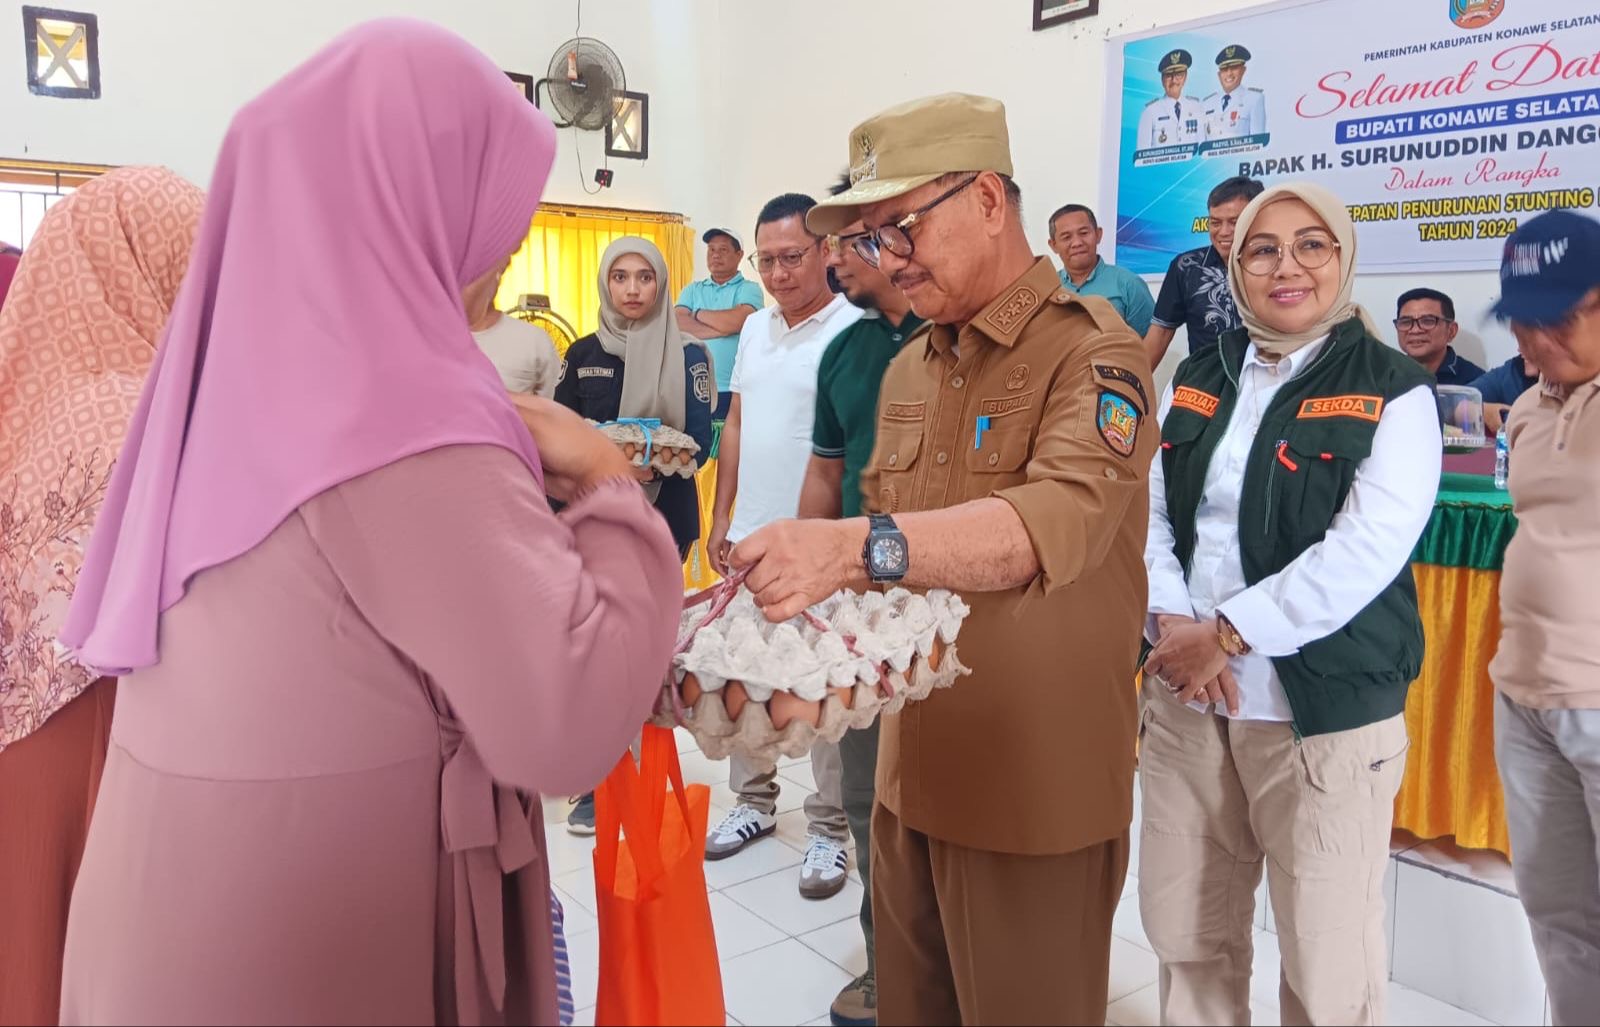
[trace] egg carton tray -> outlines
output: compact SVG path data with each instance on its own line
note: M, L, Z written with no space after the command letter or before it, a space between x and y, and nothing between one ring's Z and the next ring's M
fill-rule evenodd
M661 726L685 726L707 756L718 760L736 753L763 762L804 755L818 741L837 742L848 730L870 726L877 717L896 712L971 673L960 659L955 640L968 609L957 596L939 589L923 595L901 589L861 594L841 592L788 622L769 623L737 578L686 601L679 643L653 722Z
M675 475L687 478L693 477L696 471L694 458L701 448L690 435L669 426L631 421L605 423L590 422L622 450L624 456L636 467L649 466L664 476Z

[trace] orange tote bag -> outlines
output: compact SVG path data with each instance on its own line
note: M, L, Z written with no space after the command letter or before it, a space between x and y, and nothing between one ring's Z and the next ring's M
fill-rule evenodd
M672 731L646 725L638 767L626 752L595 795L597 840L594 858L600 949L596 1021L597 1025L700 1025L726 1023L720 968L704 873L704 851L709 809L709 787L702 785L685 788Z

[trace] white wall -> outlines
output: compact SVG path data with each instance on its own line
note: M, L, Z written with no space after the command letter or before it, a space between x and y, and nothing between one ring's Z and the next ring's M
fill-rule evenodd
M162 163L205 185L230 117L237 108L345 28L383 14L425 17L460 33L487 52L503 69L542 77L557 46L574 34L577 0L275 0L271 4L221 0L76 0L61 6L97 13L100 22L103 96L96 102L39 97L28 94L21 46L0 45L0 156L113 164ZM698 75L700 47L694 0L591 0L583 8L583 33L612 41L629 74L631 87L651 93L652 122L674 129L654 133L650 162L612 161L616 185L590 200L582 187L603 160L603 134L563 132L557 165L546 195L550 200L687 212L702 204L698 183L705 180L703 104ZM21 20L13 11L0 26L0 38L13 45ZM580 154L586 178L579 179Z
M581 30L610 42L628 69L630 87L651 94L651 161L611 161L617 183L594 197L583 191L602 155L601 134L562 132L560 156L546 198L685 213L701 228L720 223L749 233L762 202L783 191L822 195L846 162L848 129L879 109L917 96L955 90L995 95L1007 104L1017 178L1024 189L1028 224L1043 253L1048 213L1065 202L1098 202L1101 172L1116 156L1100 154L1105 102L1105 38L1250 6L1246 0L1114 0L1098 18L1034 33L1028 0L873 0L836 9L743 0L588 0ZM88 103L27 95L19 47L0 45L0 155L111 163L160 162L204 183L231 111L347 25L382 13L427 16L467 36L508 69L541 75L557 45L573 34L577 0L281 0L269 5L223 0L75 0L101 18L104 98ZM1483 274L1363 277L1356 294L1383 324L1393 317L1393 297L1415 284L1435 285L1455 296L1463 329L1460 350L1474 361L1499 362L1515 350L1508 334L1481 318L1498 290L1495 275Z

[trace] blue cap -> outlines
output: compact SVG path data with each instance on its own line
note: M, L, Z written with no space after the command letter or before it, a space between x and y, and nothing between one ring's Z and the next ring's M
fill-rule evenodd
M1600 285L1600 221L1569 210L1554 210L1539 215L1522 224L1507 240L1501 264L1502 295L1492 310L1497 318L1535 326L1553 325L1564 320L1593 288Z

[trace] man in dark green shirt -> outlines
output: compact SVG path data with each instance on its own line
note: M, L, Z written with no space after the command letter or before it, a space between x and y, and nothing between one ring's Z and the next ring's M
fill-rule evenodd
M838 236L829 236L825 249L828 265L846 298L866 313L833 340L819 363L813 446L802 489L798 511L800 518L853 518L863 514L860 475L873 454L880 383L891 361L923 322L911 312L909 302L881 271L866 263L855 251L852 236L865 233L859 220ZM848 732L837 745L842 768L842 802L856 845L857 860L864 889L861 917L868 959L868 971L840 992L830 1011L831 1022L846 1027L876 1024L876 991L871 908L870 821L874 798L879 726L876 719L870 728ZM851 186L846 178L834 194Z

